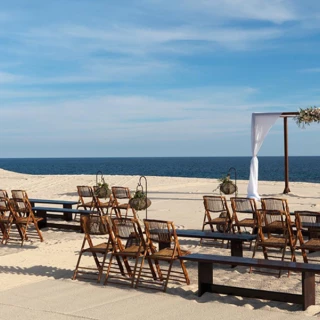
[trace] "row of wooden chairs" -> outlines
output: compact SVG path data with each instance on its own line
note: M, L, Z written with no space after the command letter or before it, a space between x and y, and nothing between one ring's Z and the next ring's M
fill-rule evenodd
M169 280L184 281L188 284L190 283L188 273L183 261L178 259L179 256L183 256L191 253L181 249L173 221L151 220L145 219L144 223L145 235L138 220L134 218L110 218L110 216L81 216L83 228L85 234L74 273L73 279L80 277L87 279L92 279L92 275L97 276L97 281L100 282L104 271L106 275L104 284L113 283L121 284L128 283L133 287L145 287L166 290L168 285ZM89 267L86 263L82 262L84 254L92 256L94 261L94 267ZM92 235L104 235L104 242L95 244ZM182 270L173 269L173 263L178 261ZM108 253L111 257L106 262ZM161 243L159 251L156 247ZM147 260L147 267L143 266Z
M296 250L300 250L305 264L309 261L308 256L311 252L320 251L320 211L295 211L293 216L295 220L292 221L290 213L289 214L285 211L277 210L257 210L256 214L258 222L258 236L253 254L254 258L257 247L261 247L265 258L268 259L267 248L271 248L280 249L282 253L281 259L284 260L286 249L289 249L291 254L290 259L292 261L296 261ZM279 276L282 274L279 271Z
M230 199L232 210L232 216L230 213L225 196L204 196L205 215L202 230L209 224L211 231L215 231L214 226L218 231L225 232L241 232L246 231L250 228L252 232L257 233L257 239L254 246L253 257L254 257L258 248L261 246L265 259L268 259L268 248L281 249L281 260L285 258L286 249L290 249L290 261L296 261L295 252L297 249L301 250L304 262L308 262L307 255L309 251L320 251L320 212L314 211L295 211L293 216L295 221L292 221L288 203L286 199L278 198L261 198L261 209L257 209L257 204L254 199L233 197ZM242 213L253 215L242 219L238 216ZM219 213L218 217L212 219L211 213Z
M10 199L6 190L0 190L0 228L2 235L1 244L7 244L11 240L20 241L22 247L24 241L33 239L37 237L42 243L43 239L42 234L38 226L38 222L43 218L36 217L33 212L27 193L23 190L12 190Z
M77 190L79 197L79 201L78 208L82 208L86 210L91 210L95 209L99 210L103 214L108 214L113 215L119 218L123 217L127 218L128 217L138 218L137 217L135 209L131 207L129 201L132 197L129 188L125 187L113 186L111 189L111 194L104 203L97 195L96 196L95 187L87 186L77 186Z
M203 199L205 211L202 229L203 231L206 226L210 227L211 231L215 231L215 227L217 231L228 232L241 232L249 230L252 231L257 225L257 219L255 215L258 206L256 200L251 198L231 197L230 199L232 210L232 215L229 209L227 202L226 197L222 196L214 196L204 195ZM281 210L290 213L288 204L286 199L272 198L261 198L261 209L266 210ZM241 219L240 214L251 214L250 218L246 217ZM212 215L218 215L218 217L212 217Z

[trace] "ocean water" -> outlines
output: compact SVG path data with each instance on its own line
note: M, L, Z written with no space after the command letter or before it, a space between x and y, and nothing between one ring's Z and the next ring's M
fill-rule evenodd
M9 158L0 158L0 168L11 171L23 173L47 175L88 174L96 174L99 170L105 175L134 175L157 176L191 177L206 178L220 178L228 173L230 167L231 178L234 179L236 174L238 180L245 180L249 179L249 170L251 157L153 157L143 158ZM311 182L320 183L320 156L308 157L289 157L289 181ZM284 157L259 157L259 180L272 181L284 181Z

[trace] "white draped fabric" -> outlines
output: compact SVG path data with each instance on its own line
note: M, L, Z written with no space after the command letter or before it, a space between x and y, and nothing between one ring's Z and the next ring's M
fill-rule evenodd
M263 143L264 139L268 133L271 128L279 117L280 117L282 113L252 113L251 132L251 140L252 154L252 158L250 166L250 175L249 182L247 190L247 198L253 198L257 200L261 200L258 191L258 160L257 155Z

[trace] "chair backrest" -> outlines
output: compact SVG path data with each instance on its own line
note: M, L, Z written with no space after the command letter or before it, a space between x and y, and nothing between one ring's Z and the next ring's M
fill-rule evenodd
M231 217L229 209L227 203L226 198L223 196L212 196L207 195L203 196L203 201L205 209L205 211L210 221L211 219L210 213L221 213L219 214L225 213L228 220L231 220Z
M7 193L6 190L1 189L0 192L0 216L4 214L9 211L10 211L9 204L9 198Z
M138 220L133 218L112 218L112 227L113 233L116 243L114 243L117 247L121 251L128 247L135 245L137 246L141 246L145 247L145 243L142 231Z
M147 238L152 242L159 243L168 243L166 244L174 243L177 239L177 237L175 227L173 222L171 221L158 220L150 219L144 219L145 230Z
M34 216L33 213L31 205L26 191L24 190L13 190L11 191L12 195L12 200L13 200L12 204L14 208L14 209L20 216L31 215L32 218Z
M261 198L261 206L263 210L279 210L286 211L289 215L290 213L289 206L287 200L282 198Z
M94 215L90 215L86 216L81 216L81 225L85 234L94 235L103 235L108 234L107 218L106 216Z
M0 189L0 198L8 198L8 194L6 190L2 189Z
M12 197L15 201L15 199L21 200L25 200L29 201L29 199L26 191L24 190L13 190L11 191Z
M77 188L78 194L80 198L92 198L94 194L92 187L88 186L77 186Z
M309 233L309 238L316 238L320 237L320 212L318 211L308 211L304 210L306 211L296 211L294 212L295 216L295 221L296 227L298 232L305 232L305 231Z
M230 199L233 212L248 213L255 213L257 209L257 207L255 199L250 198L232 197Z
M95 195L92 187L90 186L77 186L77 191L79 196L79 200L83 206L87 201L95 203Z
M112 194L115 199L131 199L131 194L129 188L125 187L114 186L110 189L112 190Z

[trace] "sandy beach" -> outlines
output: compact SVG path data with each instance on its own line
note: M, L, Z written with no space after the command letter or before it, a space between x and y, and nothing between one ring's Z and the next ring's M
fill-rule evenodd
M12 242L6 245L0 245L0 319L103 319L107 318L118 319L136 319L147 316L153 319L181 318L190 319L205 319L217 316L222 319L248 319L260 317L267 317L271 319L309 319L320 314L320 295L319 276L316 276L316 305L310 307L304 312L299 305L270 301L266 301L206 293L201 297L197 297L197 265L190 263L186 264L191 281L190 285L170 284L166 293L140 289L100 284L71 279L83 238L83 233L46 228L42 230L44 242L34 241L27 241L23 247ZM148 209L148 218L172 220L177 228L186 229L201 229L204 213L202 197L206 195L212 195L219 182L214 179L161 177L148 176L148 196L153 203ZM19 189L26 190L30 198L78 200L76 185L95 185L95 175L30 175L11 172L0 169L0 188L9 191ZM246 267L229 268L218 266L215 270L215 281L220 284L229 283L236 286L260 288L275 290L281 288L282 292L295 293L301 292L301 275L293 273L288 278L286 273L279 278L271 274L249 273ZM290 183L291 193L283 196L284 182L270 182L260 181L259 186L260 197L282 197L288 200L290 211L301 210L320 211L320 184L294 182ZM200 246L197 239L179 239L183 248L195 252L229 255L229 249L219 243ZM104 177L109 186L125 186L135 191L140 176L126 176L115 175ZM247 181L238 181L239 196L246 197ZM244 251L244 256L251 257L253 252L247 246ZM139 211L139 219L145 218L145 211ZM297 251L297 261L302 262L301 252ZM320 261L320 257L314 254L315 263ZM262 252L258 251L257 257L262 257Z

